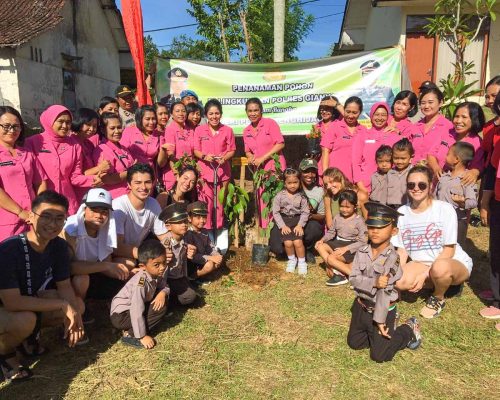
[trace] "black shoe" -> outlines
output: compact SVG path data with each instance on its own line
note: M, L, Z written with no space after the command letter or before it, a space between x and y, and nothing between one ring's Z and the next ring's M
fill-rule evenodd
M307 249L305 259L306 257L306 263L309 264L313 265L316 264L316 259L314 253L310 250L308 250Z
M89 325L94 323L95 322L95 318L92 315L88 310L86 307L85 311L82 316L82 321L84 325Z
M343 275L339 275L335 274L333 277L326 281L326 285L329 286L338 286L343 285L348 283L348 279Z
M460 297L462 296L463 289L464 285L462 284L458 285L453 285L449 286L449 287L445 293L445 298Z

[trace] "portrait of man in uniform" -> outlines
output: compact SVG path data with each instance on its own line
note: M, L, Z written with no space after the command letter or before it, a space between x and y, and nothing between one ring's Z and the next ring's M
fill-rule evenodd
M171 97L170 101L172 102L180 100L180 93L188 88L188 74L183 68L175 67L168 72L167 76L169 80L170 93Z

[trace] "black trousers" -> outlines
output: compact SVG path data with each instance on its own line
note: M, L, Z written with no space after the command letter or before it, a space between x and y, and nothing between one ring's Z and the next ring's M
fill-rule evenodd
M490 261L491 274L490 279L491 291L492 289L494 300L494 306L500 308L500 202L493 199L490 203L490 234L489 239Z
M462 219L458 219L457 237L457 241L463 249L464 248L466 241L467 237L468 225L468 219Z
M350 348L356 350L370 348L370 356L373 361L380 362L391 361L398 351L404 349L413 337L413 330L407 325L402 325L394 329L396 314L396 307L387 314L386 324L392 339L388 339L380 335L378 328L373 321L373 314L365 311L356 298L351 308L352 317L347 338L347 342Z
M317 221L313 220L309 220L306 225L304 229L304 245L307 250L313 249L316 242L322 238L324 234L324 225ZM270 233L269 243L270 249L276 256L280 256L282 257L286 256L286 255L280 230L275 223Z
M130 315L130 311L126 311L121 313L113 313L110 318L113 326L118 329L127 331L130 336L134 337ZM148 334L153 327L157 325L165 314L167 310L167 306L166 305L158 311L153 310L153 308L150 303L146 303L146 307L144 312L146 320L146 326Z

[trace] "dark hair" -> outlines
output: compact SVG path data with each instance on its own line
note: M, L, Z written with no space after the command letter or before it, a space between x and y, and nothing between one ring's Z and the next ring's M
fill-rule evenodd
M258 105L261 112L262 114L263 110L263 105L260 99L255 97L248 99L245 104L245 110L247 109L250 104L256 104Z
M391 146L385 145L381 145L376 151L375 156L375 160L377 160L383 156L385 155L389 156L392 160L392 150Z
M127 169L127 175L126 179L129 184L131 183L134 174L139 173L145 173L149 174L152 180L155 179L155 175L153 169L149 164L143 163L136 163Z
M72 123L71 124L71 128L73 132L78 133L84 124L88 124L95 119L99 122L99 116L97 112L91 109L87 108L78 108L73 115Z
M474 159L475 153L475 151L473 145L469 143L461 141L454 143L451 148L454 149L455 154L466 167L468 166L470 162Z
M100 100L98 108L102 110L106 105L113 103L118 105L119 104L117 99L109 96L105 96L100 99Z
M25 125L20 113L14 108L9 106L0 106L0 117L5 114L11 114L15 116L19 121L20 126L21 128L19 136L15 144L17 145L21 145L24 143L25 135Z
M414 148L412 144L407 138L403 138L394 144L392 150L395 151L406 151L411 155L409 156L413 157L415 153Z
M363 103L361 99L359 97L355 96L350 96L345 102L344 107L345 109L348 105L349 104L353 103L357 104L360 110L360 114L363 110Z
M183 175L185 173L190 171L193 172L197 181L199 178L199 173L197 169L190 165L184 165L179 171L177 176L179 177Z
M431 93L435 95L437 98L439 102L445 101L444 100L444 96L441 90L440 90L436 87L429 87L427 88L423 88L420 94L419 99L419 104L420 104L424 96Z
M46 190L36 196L32 202L31 207L33 211L37 210L42 203L60 206L64 208L67 212L69 208L69 203L67 198L63 195L56 192L52 190Z
M182 105L186 110L186 105L180 101L176 101L170 104L170 114L173 114L173 109L174 111L175 106L180 105Z
M394 99L394 100L391 107L391 113L394 114L394 106L397 101L402 101L400 100L408 99L410 104L410 108L408 112L408 117L413 117L418 111L418 99L415 93L411 91L407 90L403 90L398 93Z
M500 75L496 75L496 76L489 80L485 87L486 90L489 86L495 85L499 85L500 87Z
M138 262L141 264L147 264L148 260L154 259L166 254L165 253L165 248L162 243L158 240L154 239L148 239L141 243L138 249Z
M192 172L195 176L195 185L191 191L186 193L184 196L184 198L187 202L191 203L198 200L198 197L196 187L196 183L198 182L199 178L199 173L197 169L190 165L185 165L180 169L178 173L177 178L181 177L184 173L188 172ZM177 185L177 181L176 181L173 186L171 190L171 191L175 191Z
M291 167L287 167L283 172L283 182L285 182L287 177L290 176L296 176L299 180L300 181L301 176L301 172L297 169Z
M495 114L495 115L500 116L500 90L499 93L497 93L492 109Z
M211 99L209 100L208 100L204 107L204 111L205 115L207 114L209 109L212 107L216 107L219 111L222 116L222 105L219 100L215 99Z
M338 98L334 96L328 95L329 96L325 96L320 100L320 104L317 111L317 119L320 120L322 119L321 115L320 110L325 107L331 108L332 117L332 121L339 119L340 115L340 111L336 108L331 107L323 105L322 107L321 102L322 102L326 100L335 100L338 104L339 102Z
M108 121L112 119L116 119L119 120L121 125L123 126L123 124L119 115L111 112L104 112L100 115L99 124L99 135L101 139L106 138L107 134L106 131L108 123Z
M474 102L465 102L458 105L454 112L453 117L454 119L457 113L460 108L467 108L468 110L472 125L471 128L471 133L476 134L476 135L481 132L484 126L485 122L485 116L483 111L481 107L478 103Z
M432 170L428 167L424 165L417 165L413 167L412 167L408 173L406 180L408 181L409 176L412 174L417 173L421 173L427 176L429 184L430 183L432 183L434 176Z
M358 202L358 197L356 192L352 190L348 189L347 190L343 190L339 195L338 202L339 206L344 200L348 202L356 207Z
M156 113L154 107L150 105L144 105L142 106L137 108L135 112L135 118L136 126L141 132L144 128L143 123L143 119L146 112L151 112L153 113L155 118L156 118Z
M200 116L202 116L204 115L204 111L202 106L198 103L188 103L186 106L186 114L188 115L191 113L197 112L197 110L200 114Z
M166 108L168 114L170 115L170 111L168 106L164 103L160 101L161 102L158 102L154 103L154 109L156 113L160 107L162 107Z

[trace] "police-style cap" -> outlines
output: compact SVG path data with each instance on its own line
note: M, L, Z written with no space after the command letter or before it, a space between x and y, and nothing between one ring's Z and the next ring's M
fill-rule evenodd
M100 207L101 208L106 208L112 210L112 196L107 190L99 188L91 188L83 198L83 202L89 207L94 208Z
M308 158L306 158L302 160L299 165L299 170L301 171L305 171L312 168L318 170L318 164L316 160Z
M205 216L209 215L208 214L208 208L206 203L201 201L195 201L197 202L190 203L187 207L187 212L190 214Z
M368 202L364 204L368 212L368 215L366 221L366 226L377 227L384 227L397 221L399 216L404 216L396 210L390 207L380 203L376 202Z
M375 69L380 67L380 63L378 61L374 60L368 60L360 65L360 69L363 71L367 72Z
M180 96L181 100L186 97L189 96L195 97L198 101L198 95L192 90L183 90L182 92L181 90Z
M159 216L159 219L166 223L177 223L186 220L188 216L185 204L179 203L173 203L163 209Z
M115 91L115 97L125 97L130 95L134 95L134 94L130 87L126 85L119 85Z
M176 68L171 69L168 73L167 76L169 79L176 78L188 78L188 74L184 69L176 67Z

